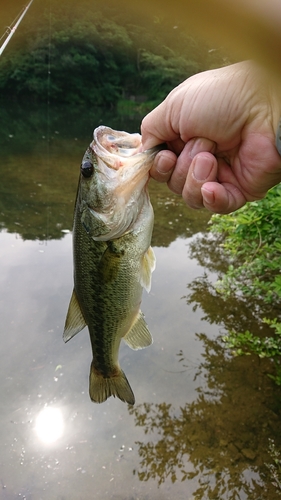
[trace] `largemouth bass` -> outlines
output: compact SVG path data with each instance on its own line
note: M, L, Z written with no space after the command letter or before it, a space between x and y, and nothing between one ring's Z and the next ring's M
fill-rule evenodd
M92 401L100 403L112 395L133 406L135 397L128 381L118 362L119 347L122 338L133 349L141 349L152 344L152 338L140 309L142 289L151 290L151 274L155 267L155 256L150 245L154 216L147 189L150 168L154 158L161 146L141 153L141 135L115 131L107 127L101 126L94 130L93 140L83 157L74 214L73 239L74 271L74 289L70 302L64 329L64 341L67 342L87 325L89 330L93 355L90 372L89 391Z

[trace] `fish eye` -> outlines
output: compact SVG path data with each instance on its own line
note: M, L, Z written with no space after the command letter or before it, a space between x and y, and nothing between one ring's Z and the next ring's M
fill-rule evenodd
M94 169L93 165L90 161L86 161L81 164L81 172L83 176L83 177L88 178L93 174Z

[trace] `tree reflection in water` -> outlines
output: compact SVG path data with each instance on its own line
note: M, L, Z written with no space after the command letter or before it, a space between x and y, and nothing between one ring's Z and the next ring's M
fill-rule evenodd
M281 427L272 392L272 383L259 369L259 362L255 357L251 361L251 370L245 369L245 358L234 358L228 357L222 344L218 341L210 340L203 334L198 334L199 339L203 342L205 349L204 360L199 367L197 374L203 374L206 380L206 388L198 388L198 396L195 401L177 409L165 402L159 404L145 403L130 409L137 425L144 427L144 433L151 438L146 441L137 442L141 459L140 469L137 473L140 480L145 481L152 479L157 480L160 486L168 477L172 482L193 480L194 485L193 498L197 500L205 499L230 500L247 499L275 499L279 493L271 483L265 463L270 461L267 452L269 438L281 436ZM183 353L179 353L179 360L184 364Z
M214 340L202 333L197 335L204 347L203 361L197 369L196 376L204 377L205 383L197 388L198 396L196 400L179 408L174 408L171 404L164 402L160 404L146 403L130 409L137 425L143 427L148 440L137 443L141 459L140 468L137 473L140 480L145 481L152 479L157 480L159 485L169 479L173 482L178 481L190 481L194 500L212 499L221 500L274 500L281 495L281 491L272 484L273 480L265 463L271 463L271 458L268 453L269 440L273 439L279 450L281 445L281 430L280 411L281 391L270 379L267 375L272 369L270 362L266 359L261 360L255 356L233 357L226 349L220 337ZM203 311L205 320L219 325L222 330L236 329L240 331L253 328L262 335L267 326L260 319L265 312L262 305L241 297L232 297L226 298L216 293L215 289L206 276L198 279L188 285L189 295L184 298L196 308L200 306ZM179 352L179 361L184 367L188 366L184 353ZM212 266L218 271L220 263L218 262Z

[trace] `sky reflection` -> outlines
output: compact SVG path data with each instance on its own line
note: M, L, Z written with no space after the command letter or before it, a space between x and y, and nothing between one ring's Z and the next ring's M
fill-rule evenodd
M39 413L36 418L35 426L35 430L38 437L43 443L48 444L54 443L62 437L64 430L64 422L63 415L60 409L52 407L45 407Z
M216 341L222 321L207 321L200 304L187 303L187 285L204 273L197 260L188 258L190 244L195 238L178 238L166 247L155 247L157 262L151 293L143 295L142 308L154 339L153 345L142 352L133 352L124 344L120 347L120 362L134 389L137 401L134 412L129 413L126 405L113 397L101 405L92 404L88 394L89 370L92 356L89 336L86 329L65 345L62 338L64 322L73 285L71 233L58 240L39 241L23 240L15 234L2 231L0 235L1 282L0 313L1 318L0 371L1 384L0 427L1 454L0 459L0 499L55 500L67 499L100 500L168 500L205 499L207 489L211 498L233 498L237 488L240 499L276 499L276 492L262 470L268 439L279 426L278 413L272 402L271 382L261 371L258 365L242 358L231 361L223 356L224 350ZM254 497L251 492L253 481L257 484ZM212 304L221 310L221 304L212 299ZM172 459L174 475L168 474ZM155 463L158 474L153 476ZM163 458L163 448L168 454Z

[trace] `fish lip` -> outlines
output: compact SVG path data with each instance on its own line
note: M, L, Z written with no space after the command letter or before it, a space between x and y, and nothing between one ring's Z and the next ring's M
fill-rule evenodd
M146 150L144 150L141 152L148 154L155 154L155 155L159 152L163 150L167 150L169 149L166 143L162 143Z
M161 144L143 151L138 149L142 148L141 147L141 142L139 147L134 149L137 151L133 153L129 156L122 156L117 153L113 153L105 148L94 140L90 145L90 148L97 158L101 160L105 166L111 170L117 171L121 168L126 166L127 162L128 164L133 157L137 163L139 158L143 155L144 156L150 157L150 160L153 160L154 158L160 151L168 149L166 144Z
M109 168L115 170L119 170L119 168L125 166L127 162L129 163L131 158L134 158L137 162L139 157L142 155L153 157L160 151L167 148L167 144L161 144L146 150L142 150L142 137L139 133L132 134L122 131L117 131L105 126L100 126L95 129L93 135L93 140L90 147L94 154L103 161L104 164Z
M135 153L139 151L141 147L141 135L137 133L132 134L127 132L122 131L114 130L109 127L103 126L99 126L94 130L93 137L93 143L96 154L99 154L100 152L126 158L135 155ZM132 154L120 154L119 151L122 147L122 142L127 150L131 150Z

